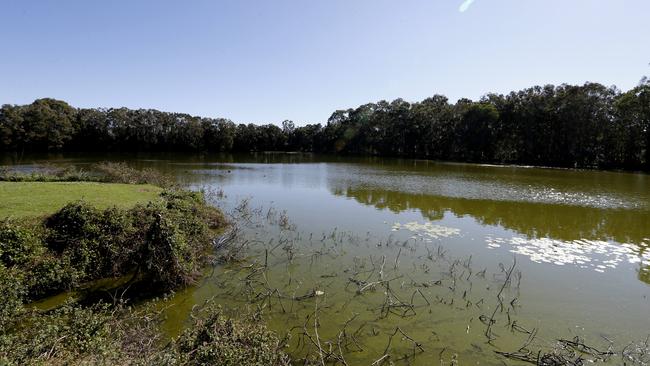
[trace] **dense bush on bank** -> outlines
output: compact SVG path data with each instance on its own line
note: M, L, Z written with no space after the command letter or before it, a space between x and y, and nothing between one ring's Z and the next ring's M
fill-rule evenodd
M85 283L102 278L113 278L130 275L136 281L144 281L155 291L164 291L188 285L196 279L202 268L210 259L212 244L211 240L225 225L225 220L218 210L205 204L202 193L168 189L161 194L160 201L138 206L127 210L112 208L101 210L81 201L69 204L40 224L27 227L8 219L0 221L0 257L2 265L24 277L25 292L28 299L35 300L54 293L77 288Z

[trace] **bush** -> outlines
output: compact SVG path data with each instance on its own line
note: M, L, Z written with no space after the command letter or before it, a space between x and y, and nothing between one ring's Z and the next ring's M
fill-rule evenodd
M22 265L32 260L43 252L43 248L40 242L40 236L34 228L23 227L12 220L6 219L0 221L0 263L7 266Z
M164 292L192 284L200 274L202 269L212 258L212 239L226 223L220 211L207 205L201 193L178 191L166 191L162 193L163 202L139 205L127 210L114 208L100 210L84 202L70 203L45 220L42 228L26 228L5 220L0 227L0 257L6 265L17 265L30 276L26 284L29 298L38 299L51 294L80 287L85 283L99 279L131 275L151 292Z
M126 163L102 162L93 166L93 170L97 172L101 181L105 182L135 184L150 184L168 188L174 186L174 180L154 169L147 168L142 170L129 167Z
M166 350L157 354L153 363L158 364L210 365L231 366L249 365L254 366L273 366L290 365L289 358L282 351L283 345L273 332L267 330L265 326L259 324L259 319L254 319L249 316L239 316L237 320L224 316L220 308L209 302L205 307L194 312L193 316L195 321L178 339L174 340Z
M7 219L0 221L0 264L26 274L25 284L29 298L35 300L59 292L79 288L88 282L103 278L113 278L129 275L145 284L148 291L164 292L191 284L200 275L202 267L213 259L212 240L226 224L224 217L217 209L207 205L202 193L174 190L166 190L161 195L164 201L136 206L127 210L115 208L100 210L82 201L70 203L44 221L42 226L26 226Z
M44 313L35 311L27 313L21 320L21 324L10 332L0 331L0 364L13 365L58 364L115 364L119 357L120 353L119 335L113 333L113 324L114 320L107 304L99 304L86 308L81 307L72 303L67 303L57 309L48 313Z
M68 182L91 181L96 181L97 177L91 173L72 167L57 167L46 165L42 165L38 170L28 173L20 172L6 168L0 169L0 181L19 182Z
M170 177L154 169L147 168L140 170L130 167L126 163L102 162L91 166L90 170L86 171L75 167L57 167L46 165L41 166L35 171L28 173L21 172L13 170L7 167L0 168L0 181L19 182L69 182L90 181L110 183L137 184L150 184L168 188L172 188L176 186L174 180Z
M82 201L79 201L65 206L55 214L46 219L45 223L46 227L50 229L50 234L48 238L48 246L59 253L65 250L79 245L79 241L86 239L91 240L99 236L100 230L96 223L97 218L101 216L101 212L93 206Z
M83 272L79 270L75 264L71 263L69 258L64 256L57 256L51 253L46 253L35 261L31 266L24 269L24 273L30 274L26 280L27 296L30 300L36 300L64 291L79 287L83 282L86 277Z
M193 311L194 324L176 339L162 343L155 303L146 305L136 310L119 304L111 305L100 303L87 307L69 301L57 309L49 312L36 311L24 312L19 323L11 328L0 327L0 365L82 364L91 365L111 365L115 364L134 365L243 365L286 366L290 364L288 357L282 352L283 345L275 335L250 316L240 316L236 319L224 317L220 308L211 303L201 309Z
M18 315L22 314L23 308L22 306L25 293L25 288L23 284L23 278L22 273L16 270L8 268L1 264L0 265L0 330L7 329L14 323Z
M175 222L174 218L179 215L161 205L151 204L133 211L136 216L135 220L143 229L143 237L138 239L141 243L136 255L138 256L136 270L141 273L151 284L163 290L169 290L191 284L199 274L202 266L206 264L208 255L209 241L205 242L196 239L183 230L182 224ZM192 221L197 219L185 218Z

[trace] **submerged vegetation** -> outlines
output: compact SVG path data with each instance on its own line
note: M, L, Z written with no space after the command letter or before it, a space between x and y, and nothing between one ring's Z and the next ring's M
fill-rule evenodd
M276 331L285 333L289 352L295 364L314 365L419 365L499 364L574 365L593 363L647 365L650 348L644 340L630 342L624 337L616 338L608 333L599 338L580 329L565 329L562 319L545 319L541 322L526 314L528 303L525 277L515 257L511 264L495 263L489 267L471 255L456 257L442 245L441 238L453 248L455 239L468 240L460 230L449 227L413 223L393 224L394 234L387 237L376 237L369 232L361 235L335 228L328 232L301 232L281 212L270 206L255 207L246 199L233 207L233 218L238 224L240 233L232 246L245 245L248 255L245 260L233 263L211 278L211 295L228 305L256 308Z
M507 94L488 94L477 101L462 99L452 104L444 95L435 95L420 102L410 103L401 99L366 104L356 108L335 111L325 124L315 124L297 127L290 121L283 122L282 128L275 125L238 124L226 119L203 118L180 113L170 113L149 109L132 110L125 108L76 109L64 102L52 99L40 99L28 105L5 105L0 108L0 150L12 151L19 155L27 151L197 151L238 152L261 151L295 151L413 157L451 161L518 164L567 167L650 169L650 80L644 78L638 86L626 92L596 83L587 83L583 85L537 86Z

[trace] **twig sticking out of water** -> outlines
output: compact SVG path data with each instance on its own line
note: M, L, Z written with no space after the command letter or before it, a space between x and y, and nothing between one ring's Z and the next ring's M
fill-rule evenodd
M423 349L422 344L416 341L411 337L407 334L398 326L395 329L393 333L389 335L388 342L384 350L383 355L370 365L381 365L391 357L389 351L393 341L393 339L399 332L402 336L402 339L405 339L409 341L413 344L412 356L406 356L406 358L411 357L415 357L417 351L418 349L420 353L425 352L424 347Z
M399 260L401 253L402 248L400 247L397 255L395 261L394 266L394 268L396 271L398 266Z
M514 257L512 266L506 271L506 277L503 284L500 289L497 295L497 304L491 316L488 320L485 335L488 339L488 343L490 343L496 338L492 332L492 325L496 323L495 316L498 310L503 310L503 300L501 296L504 290L510 283L512 274L516 266L516 257Z
M608 361L611 356L616 354L610 350L606 351L601 351L591 346L586 345L582 339L576 337L572 340L560 339L554 349L547 353L543 353L539 351L535 354L527 348L536 333L535 329L526 342L517 352L508 352L494 351L498 354L507 358L543 366L581 366L588 363L603 362Z

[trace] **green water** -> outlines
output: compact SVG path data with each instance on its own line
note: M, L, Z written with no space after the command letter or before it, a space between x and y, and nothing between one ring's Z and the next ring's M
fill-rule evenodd
M399 364L519 364L494 353L515 351L524 345L532 352L551 349L558 339L573 339L576 335L595 348L617 352L608 362L621 365L624 346L644 340L650 331L650 176L641 174L435 163L428 161L273 154L194 156L170 155L57 156L21 161L22 166L45 162L82 165L100 160L125 161L139 167L153 167L173 175L190 188L223 193L209 195L213 202L231 214L239 229L237 242L246 244L246 258L242 263L214 267L198 286L177 293L166 313L165 330L172 336L185 326L192 307L212 297L229 308L262 313L280 337L290 334L288 351L297 361L304 357L340 363L368 365L388 354L384 361ZM506 284L506 277L516 257L516 264Z

